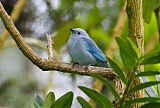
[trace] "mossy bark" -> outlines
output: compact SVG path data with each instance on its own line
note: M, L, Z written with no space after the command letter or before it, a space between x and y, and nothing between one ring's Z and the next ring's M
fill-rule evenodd
M127 0L127 5L126 9L128 17L128 35L134 42L136 44L139 51L142 56L144 52L144 42L143 37L144 31L143 24L142 9L142 0ZM138 98L143 97L143 90L140 90L140 91L133 93L135 94L131 97L134 98ZM137 79L135 79L132 84L132 86L136 85L141 82ZM134 104L134 105L130 107L134 108L138 108L142 105L138 103L139 104ZM142 71L144 70L144 67L142 66L138 68Z

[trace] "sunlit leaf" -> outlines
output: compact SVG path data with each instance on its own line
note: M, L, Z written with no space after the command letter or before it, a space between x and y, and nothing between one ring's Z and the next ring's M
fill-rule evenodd
M34 107L37 108L43 108L44 101L43 100L40 96L36 95L35 94L34 101Z
M63 95L63 96L56 100L56 102L50 107L53 108L71 108L72 103L73 99L73 91L72 93L71 91L67 93Z
M154 97L146 97L142 98L130 99L129 102L128 100L124 106L126 107L124 108L126 108L132 104L136 103L149 102L153 102L160 101L160 98ZM151 106L150 108L152 108Z
M137 91L141 89L143 89L147 87L148 87L159 84L160 82L160 81L149 81L151 82L147 82L140 84L136 85L128 91L126 95L128 95L133 92Z
M135 50L132 46L128 39L125 39L118 37L117 36L116 40L118 44L118 45L120 48L120 55L122 60L124 64L127 69L131 70L135 67L136 61L138 57L138 56Z
M83 108L92 108L90 104L84 99L82 97L78 96L77 98L82 107Z
M92 99L96 101L101 107L102 108L113 108L113 106L111 102L102 94L101 94L96 91L85 87L79 86L80 89L88 96Z
M113 85L112 83L111 85L111 81L110 83L106 78L106 80L101 77L97 75L91 75L94 77L103 82L103 83L112 93L116 98L120 99L120 97Z
M123 72L120 68L115 62L108 58L109 63L114 70L114 71L122 81L124 84L127 84L127 80Z
M55 96L53 92L50 92L47 96L44 103L44 107L42 108L50 108L51 106L51 104L52 106L55 101Z

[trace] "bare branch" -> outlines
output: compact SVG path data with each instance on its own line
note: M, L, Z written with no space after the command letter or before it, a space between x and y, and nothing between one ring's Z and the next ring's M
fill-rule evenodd
M53 56L52 43L51 35L47 34L46 37L47 35L48 45L47 44L48 51L48 60L53 60Z
M52 43L51 35L47 34L46 34L48 42L47 49L48 47L48 60L53 60L53 51L52 47L53 41ZM46 92L44 92L47 97L47 94L49 90L50 87L51 89L52 81L52 77L53 73L51 71L48 76L47 87L46 85L45 91Z

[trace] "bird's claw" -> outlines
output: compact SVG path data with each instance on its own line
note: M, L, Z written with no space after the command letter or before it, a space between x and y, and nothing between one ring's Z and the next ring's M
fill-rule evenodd
M91 65L90 64L87 66L85 66L85 71L89 70L89 68Z
M78 63L73 63L72 68L72 69L76 67L76 66L80 64Z

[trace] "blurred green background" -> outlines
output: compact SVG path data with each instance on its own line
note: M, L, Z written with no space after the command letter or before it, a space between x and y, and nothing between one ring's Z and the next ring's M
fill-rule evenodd
M19 16L19 17L15 24L18 29L23 36L26 40L38 54L47 58L46 43L47 45L46 34L52 34L54 43L53 47L57 54L56 59L63 62L70 62L70 58L66 49L66 43L69 38L70 34L69 28L73 28L78 27L85 29L89 33L90 37L94 40L107 57L114 59L117 63L123 67L118 53L118 49L117 45L115 41L115 37L119 36L126 37L128 33L127 17L124 6L125 4L125 0L26 0L26 4L20 9L23 9ZM45 97L46 93L50 91L54 91L57 98L71 89L77 96L80 95L88 99L88 97L81 92L77 87L77 85L81 85L91 87L93 79L90 77L75 75L65 74L54 71L55 72L44 72L39 69L30 62L20 51L13 43L10 35L0 47L0 107L13 108L33 108L33 99L35 94L39 94L40 96ZM156 19L154 12L152 16L149 24L144 22L144 34L145 54L153 50L158 48L158 31ZM0 0L8 13L10 15L18 0ZM146 67L145 66L145 70L160 70L160 65L150 65ZM73 104L73 108L80 108L79 103L75 100ZM3 24L4 23L0 22L0 31L3 32ZM33 38L40 41L32 44L31 40L33 40Z

